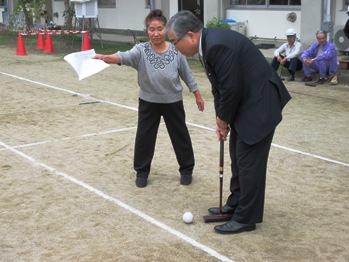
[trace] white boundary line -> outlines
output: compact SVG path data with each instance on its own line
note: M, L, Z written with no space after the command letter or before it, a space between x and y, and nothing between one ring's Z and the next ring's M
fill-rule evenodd
M182 240L199 249L205 252L209 255L218 259L225 262L235 262L227 257L219 253L213 249L191 238L177 230L157 220L143 212L137 209L130 206L118 199L110 196L103 192L82 181L75 178L65 173L59 171L52 167L47 165L24 153L0 141L0 145L17 155L25 159L31 163L35 167L39 167L49 171L54 175L62 177L67 180L83 188L88 190L93 193L121 207L145 220L150 223L177 237Z
M349 167L349 163L347 163L335 160L328 158L313 154L309 153L294 149L287 147L272 143L272 147L273 146L277 148L286 150L292 152L300 154L307 156L308 156L319 159L336 164L337 164Z
M64 92L81 97L85 99L93 99L97 102L99 102L113 105L124 108L129 109L134 111L138 111L137 108L131 107L116 103L105 100L101 100L93 97L88 94L85 94L77 92L72 91L67 89L56 87L52 85L46 84L28 79L26 78L3 72L0 71L0 75L1 74L14 78L24 81L47 87L52 89Z
M0 71L0 74L6 75L7 76L39 85L47 87L64 92L79 96L79 97L93 99L99 102L117 106L120 107L135 111L138 111L137 108L128 106L113 102L105 100L101 100L90 96L90 95L72 91L67 89L57 87L39 82L35 81L22 77ZM328 158L318 155L294 149L276 144L272 143L274 144L271 145L277 148L292 152L315 158L336 164L349 167L349 163L339 161ZM211 128L187 122L188 125L196 127L215 132L215 130Z
M128 128L124 128L108 130L99 132L86 134L77 136L70 137L66 137L59 139L54 139L36 142L25 144L14 146L12 147L15 148L24 148L33 146L40 145L52 142L58 141L62 141L76 139L89 137L102 135L120 132L127 131L138 128L136 127L130 127ZM4 148L0 148L0 151L9 150L5 148Z

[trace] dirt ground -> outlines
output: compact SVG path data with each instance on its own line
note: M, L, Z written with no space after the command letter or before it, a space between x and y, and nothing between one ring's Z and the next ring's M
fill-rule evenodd
M184 100L196 161L193 183L189 186L180 186L177 162L165 127L160 126L148 187L141 190L134 185L135 175L132 167L133 150L137 119L137 94L136 71L127 67L112 66L95 76L79 81L69 65L59 57L29 52L27 57L16 57L14 49L0 48L0 261L253 261L349 261L349 89L347 85L306 87L300 82L286 83L293 98L284 111L284 119L277 129L271 151L268 171L264 222L254 231L236 235L220 235L213 232L213 224L204 224L201 216L207 214L207 208L218 204L218 141L210 128L214 128L214 108L209 84L202 70L195 66L193 71L206 101L206 110L202 113L197 110L194 97L185 90ZM225 151L224 197L228 196L229 170L229 156ZM194 224L183 224L181 217L186 210L194 213Z

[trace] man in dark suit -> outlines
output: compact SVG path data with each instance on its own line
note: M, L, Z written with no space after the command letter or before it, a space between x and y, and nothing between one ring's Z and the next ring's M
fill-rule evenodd
M248 38L232 30L216 29L204 29L201 23L191 12L181 11L173 16L169 21L167 27L169 41L173 43L180 52L187 56L192 56L197 53L201 57L208 77L211 83L216 115L216 132L219 139L225 139L230 131L229 147L230 151L232 175L230 186L231 193L223 208L223 213L231 214L231 220L224 224L215 226L215 231L224 234L231 234L254 230L257 223L261 223L263 219L266 173L268 157L275 129L282 118L282 109L291 98L285 86L262 54ZM220 212L219 208L210 208L209 212L215 214Z

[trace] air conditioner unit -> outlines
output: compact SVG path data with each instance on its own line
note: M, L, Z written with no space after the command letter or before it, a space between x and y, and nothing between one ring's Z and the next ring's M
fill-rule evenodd
M71 0L71 2L74 2L75 14L76 17L79 18L97 18L98 14L98 7L97 0L91 0L93 1L87 0L88 1L82 0Z
M333 40L336 47L338 51L342 51L347 52L349 51L349 39L345 36L343 28L345 27L343 26L339 27L335 27L334 30L334 36Z

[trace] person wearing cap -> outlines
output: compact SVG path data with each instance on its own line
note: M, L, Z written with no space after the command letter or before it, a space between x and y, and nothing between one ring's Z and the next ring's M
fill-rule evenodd
M335 45L327 40L327 33L324 31L317 31L316 35L317 41L312 43L310 47L302 53L301 58L303 63L304 81L307 85L314 86L318 84L323 84L329 80L331 84L336 84L337 78L336 74L337 72L337 54ZM313 80L311 74L318 72L319 74L319 79L313 82L311 81Z
M274 57L272 61L272 67L276 70L278 70L280 64L287 68L290 74L288 81L295 81L295 72L302 69L302 61L300 60L300 56L302 52L302 46L300 42L296 41L296 32L292 27L286 31L287 43L282 44L281 46L274 51Z

